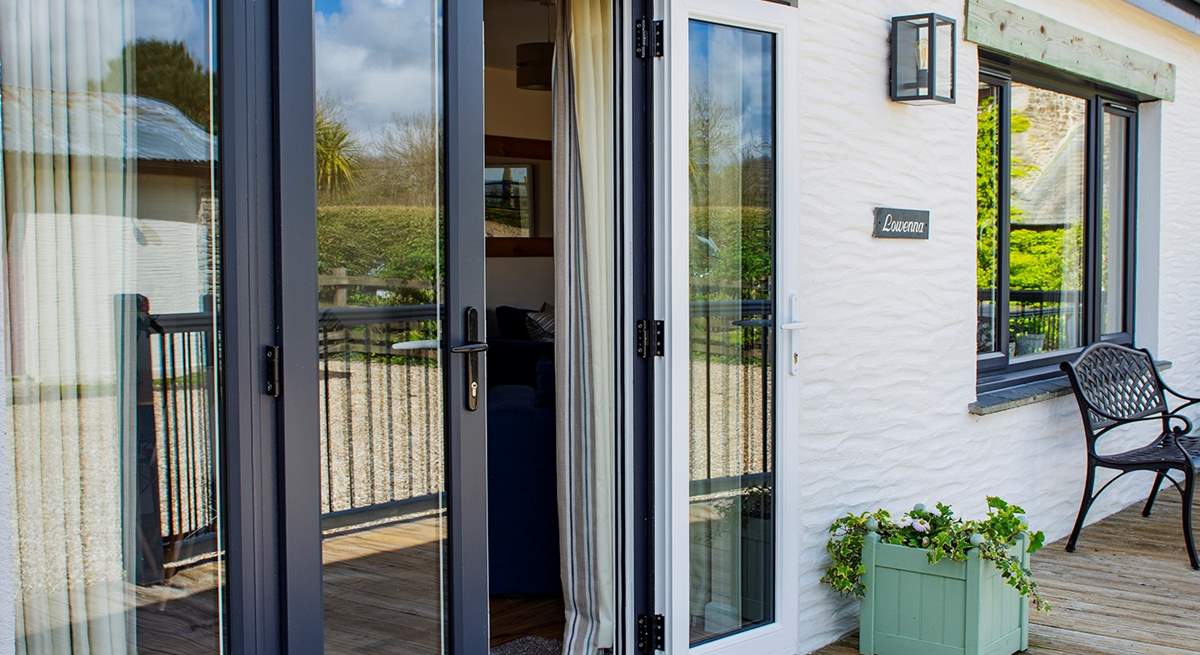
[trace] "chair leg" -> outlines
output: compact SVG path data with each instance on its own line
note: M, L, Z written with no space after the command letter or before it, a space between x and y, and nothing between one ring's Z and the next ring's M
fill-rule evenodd
M1067 552L1074 552L1078 539L1083 528L1086 516L1094 499L1093 495L1095 480L1096 469L1095 465L1089 462L1087 474L1080 508L1074 528L1072 532L1066 548Z
M1157 473L1155 481L1142 513L1143 517L1150 517L1155 500L1162 484L1165 478L1165 471L1159 470Z
M1183 497L1183 526L1185 541L1190 562L1193 569L1200 570L1200 558L1197 554L1192 527L1192 514L1196 474L1194 470L1187 470L1185 473L1186 479Z

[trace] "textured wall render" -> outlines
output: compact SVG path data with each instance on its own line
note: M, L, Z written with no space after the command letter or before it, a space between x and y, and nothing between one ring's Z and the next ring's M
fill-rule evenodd
M780 294L799 293L808 326L801 338L804 391L799 403L781 401L780 439L791 441L793 455L780 468L801 481L801 506L787 509L790 523L801 533L800 560L799 578L780 585L799 594L798 652L808 652L853 629L857 608L818 583L825 565L824 529L837 514L883 506L902 511L915 502L945 501L971 516L983 512L985 495L1000 495L1025 505L1033 522L1055 540L1068 533L1078 505L1084 464L1083 438L1074 400L1062 398L978 418L966 412L975 395L975 110L978 63L975 45L959 41L958 105L913 107L888 101L886 90L889 18L900 14L934 11L958 18L962 27L963 3L956 0L832 2L803 1L801 85L811 102L782 111L801 128L798 175L782 184L799 189L802 214L779 219L803 221L804 242L781 245L783 256L801 258L802 279L781 282ZM1177 99L1154 108L1162 118L1161 239L1159 334L1143 338L1176 364L1168 378L1182 388L1200 389L1200 283L1195 256L1200 224L1193 209L1200 205L1200 122L1200 38L1118 0L1022 1L1024 5L1071 25L1177 65ZM873 240L870 236L871 209L877 205L929 209L933 219L930 241ZM1090 518L1094 521L1145 496L1151 479L1132 475L1111 487ZM1187 567L1181 539L1178 545L1181 573Z

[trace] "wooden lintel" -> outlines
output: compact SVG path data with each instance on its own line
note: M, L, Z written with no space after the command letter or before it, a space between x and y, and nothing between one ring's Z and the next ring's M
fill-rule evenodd
M1102 84L1134 92L1144 97L1168 100L1173 100L1175 95L1176 70L1174 65L1128 47L1080 30L1036 12L1003 0L967 0L966 39L991 50L1060 69Z

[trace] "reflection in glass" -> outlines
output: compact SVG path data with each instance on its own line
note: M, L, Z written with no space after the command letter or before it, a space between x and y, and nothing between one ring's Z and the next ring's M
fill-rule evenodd
M438 653L444 650L443 562L446 531L444 498L443 365L440 348L443 266L441 4L384 0L316 1L316 107L317 212L319 293L319 366L325 653Z
M490 165L485 168L485 211L486 215L485 228L488 237L532 237L533 220L532 197L532 165L524 165Z
M997 306L999 213L1000 145L1000 86L980 81L978 95L977 130L977 354L996 352L999 342Z
M1083 328L1083 225L1085 218L1085 179L1087 100L1018 83L1012 83L1011 124L1010 294L1009 313L1010 355L1019 357L1079 347Z
M775 149L774 38L772 34L692 20L689 24L690 76L689 96L690 294L690 635L693 642L703 641L774 620L774 476L773 383Z
M213 89L217 85L211 2L186 0L164 13L159 0L1 0L0 5L0 101L4 227L0 314L3 435L0 449L0 515L14 519L0 527L0 561L12 572L16 653L46 655L82 653L213 653L225 649L224 560L221 483L220 384L218 167Z
M1127 203L1128 145L1129 119L1124 116L1106 112L1104 116L1102 141L1104 145L1103 160L1100 235L1101 258L1100 285L1100 309L1102 334L1110 334L1125 331L1125 242Z

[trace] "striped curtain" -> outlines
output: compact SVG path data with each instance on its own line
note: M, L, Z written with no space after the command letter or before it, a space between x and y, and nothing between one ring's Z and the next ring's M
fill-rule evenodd
M560 548L566 619L563 653L570 655L589 655L614 646L615 587L614 582L614 365L613 198L611 193L613 174L613 61L611 0L560 0L554 79L555 124L554 149L556 305L556 362Z

